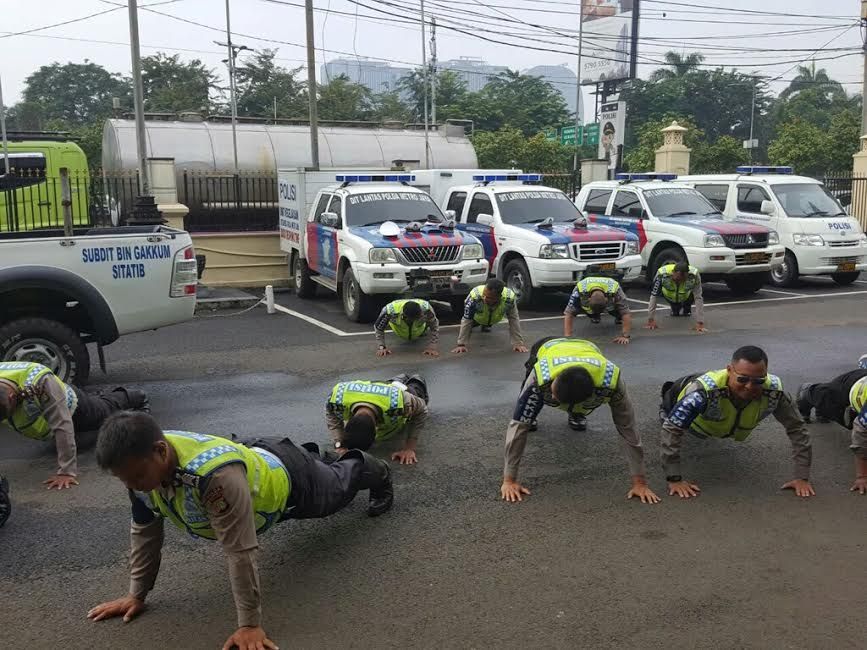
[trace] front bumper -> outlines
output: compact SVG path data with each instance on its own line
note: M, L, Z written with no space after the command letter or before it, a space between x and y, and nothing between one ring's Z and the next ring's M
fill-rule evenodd
M474 287L484 283L488 277L488 264L485 259L460 261L449 264L442 264L411 266L393 263L379 264L357 263L352 266L358 282L364 294L398 294L410 292L418 296L451 295L465 295Z
M826 245L821 247L795 246L791 248L796 257L798 264L798 272L802 275L816 275L843 272L863 271L867 270L867 247L861 246L837 246L831 247Z
M780 245L773 245L765 248L747 249L733 249L726 247L711 248L707 247L686 247L685 250L690 264L696 267L703 275L734 275L767 272L773 267L780 266L784 262L785 248Z
M592 275L597 275L613 277L625 281L633 280L640 276L642 265L641 255L629 255L612 262L596 263L582 262L572 259L525 258L531 278L533 287L559 287L573 285L582 278Z

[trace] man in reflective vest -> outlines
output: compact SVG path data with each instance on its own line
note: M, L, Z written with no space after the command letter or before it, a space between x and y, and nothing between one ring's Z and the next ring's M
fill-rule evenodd
M580 313L586 314L593 324L598 324L601 320L601 314L606 311L615 318L615 323L622 326L622 333L613 339L617 344L628 345L631 338L632 317L625 294L617 281L611 278L603 277L588 277L579 281L571 294L564 312L564 337L571 337L575 316Z
M428 301L416 299L409 300L395 300L384 307L374 325L375 338L378 345L377 356L382 357L392 353L385 344L385 332L388 327L400 338L407 341L416 340L428 334L430 338L428 344L423 351L424 356L438 357L439 322L435 312Z
M517 305L517 296L514 291L506 287L502 280L492 278L483 286L475 287L467 297L462 317L456 347L451 351L456 354L462 354L468 351L467 345L473 328L480 326L483 332L489 331L492 326L501 321L504 317L508 319L510 339L513 351L518 352L527 352L522 333Z
M128 487L132 510L129 593L124 597L98 605L87 613L95 621L121 616L126 622L142 612L147 594L154 586L159 570L165 520L197 538L219 541L227 557L239 628L227 639L224 649L277 648L262 629L262 612L257 561L258 535L284 519L324 518L349 505L358 491L370 490L368 514L375 517L391 509L393 492L388 464L355 449L329 465L305 447L297 447L287 438L277 442L254 441L247 445L219 437L188 432L162 431L154 419L145 414L125 412L110 417L100 431L96 452L98 465L109 470Z
M91 395L75 386L66 384L49 369L36 362L0 362L0 424L29 438L41 441L54 437L58 456L58 469L55 475L43 482L49 488L65 489L77 484L77 452L75 434L97 430L109 415L120 410L149 410L149 402L145 392L118 387L107 393Z
M855 480L850 490L867 495L867 354L859 360L859 368L841 375L826 383L803 384L798 391L797 408L806 421L810 421L811 410L815 408L816 415L820 418L836 422L851 431L851 448L855 458Z
M784 426L792 446L795 478L783 485L781 489L792 489L798 497L807 497L816 495L809 481L812 453L811 442L804 422L789 395L783 391L782 383L778 377L768 373L768 360L764 350L755 346L745 346L736 350L727 368L684 377L663 384L660 416L663 421L661 437L662 458L671 495L687 498L698 496L700 490L697 484L682 477L680 461L681 440L686 430L700 438L731 438L739 442L746 440L763 420L771 415Z
M685 262L680 262L676 264L668 264L660 267L655 278L651 291L648 309L648 321L644 328L654 330L659 328L655 318L659 293L670 303L672 317L693 315L692 308L696 307L694 316L696 323L692 329L700 333L706 332L704 324L703 301L701 277L698 269Z
M546 403L569 413L569 424L574 430L586 430L586 416L605 403L609 406L615 426L625 445L633 485L626 496L639 498L643 503L656 503L660 500L647 485L641 439L636 429L634 412L619 368L605 358L593 343L581 339L548 337L535 343L525 366L527 372L513 415L506 432L504 472L501 488L501 499L511 502L521 501L531 491L517 480L519 466L526 445L528 432L536 430L536 418Z
M326 423L339 455L348 449L368 450L374 443L387 440L402 432L405 437L403 448L392 454L392 459L404 464L417 464L416 450L419 432L429 414L428 405L429 397L424 379L420 375L409 376L402 374L386 382L355 380L341 382L334 386L327 402L325 411Z

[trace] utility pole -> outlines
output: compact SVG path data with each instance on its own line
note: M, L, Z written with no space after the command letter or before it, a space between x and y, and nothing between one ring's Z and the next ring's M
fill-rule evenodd
M578 51L576 77L577 84L576 90L575 129L575 152L573 160L573 172L577 173L579 169L579 147L578 136L581 126L582 119L581 110L582 90L581 92L582 69L583 24L583 0L578 0L579 10L579 20Z
M429 122L428 107L429 71L426 56L426 40L425 23L424 0L420 0L421 39L422 51L423 81L423 98L424 106L423 110L424 122L425 165L426 170L430 168L430 161L429 138L428 126Z
M314 24L313 4L311 0L305 0L306 38L309 112L311 147L311 170L319 171L320 162L319 157L317 89L315 67Z
M239 172L238 163L237 136L237 107L235 77L235 66L236 58L239 52L245 50L250 50L245 46L233 46L232 39L230 21L230 0L226 0L225 3L227 43L214 42L218 45L226 47L228 52L228 57L226 61L229 71L229 81L231 112L231 120L233 144L233 174L237 177Z
M861 0L861 30L863 43L862 47L863 51L863 61L864 67L863 71L862 94L862 110L861 135L867 135L867 30L867 4L867 0Z
M754 119L756 99L756 78L754 73L752 80L752 87L753 91L752 95L751 114L750 120L749 149L749 162L753 163L754 133Z
M436 129L437 121L436 111L437 105L437 61L436 38L436 19L433 15L431 18L431 39L430 43L431 57L431 120L432 124Z
M9 153L6 125L6 113L5 106L3 102L2 85L2 81L0 81L0 131L2 131L2 143L4 162L5 174L9 176L10 172Z

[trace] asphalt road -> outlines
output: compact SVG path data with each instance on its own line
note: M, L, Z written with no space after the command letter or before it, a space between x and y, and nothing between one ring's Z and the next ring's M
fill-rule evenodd
M746 443L686 441L684 471L704 488L698 500L667 498L654 507L625 501L629 472L606 408L590 416L588 433L571 432L561 412L546 408L525 455L521 476L534 494L516 506L499 502L503 435L515 400L525 355L510 353L505 326L472 337L470 354L461 359L448 354L456 328L443 328L440 360L422 359L419 348L398 345L390 358L375 359L373 339L343 319L333 298L306 302L284 293L280 305L344 332L341 336L284 312L268 316L262 307L234 317L221 312L161 331L130 336L107 348L108 374L93 381L141 386L151 393L153 412L164 426L225 435L289 435L299 441L326 439L321 409L332 384L342 378L385 378L404 370L424 372L430 384L433 415L420 440L418 467L395 467L396 501L393 512L376 520L366 517L364 496L331 519L283 524L262 536L260 560L266 629L282 648L523 647L864 648L863 595L867 590L867 499L848 493L853 466L845 431L832 424L813 424L815 498L803 501L778 489L792 475L787 437L775 422L764 424ZM145 615L131 623L86 621L88 607L126 592L129 506L120 483L96 469L92 449L83 444L81 486L63 494L44 492L39 483L54 470L53 449L5 433L0 440L0 471L12 482L14 513L0 533L0 648L218 648L235 627L234 609L219 546L168 530L161 574ZM594 339L621 366L637 409L653 487L662 493L665 483L658 461L657 396L661 382L689 372L722 367L735 347L750 342L767 348L773 371L794 391L801 381L827 379L852 367L867 347L867 281L842 289L818 280L782 294L765 291L746 301L735 300L721 287L706 287L708 302L727 303L707 308L708 335L688 334L689 322L660 314L661 330L653 334L639 329L628 348L609 342L616 331L610 319L597 327L580 320L574 334ZM527 342L561 331L562 295L524 316ZM635 309L644 309L646 289L630 289ZM456 323L443 306L443 323Z

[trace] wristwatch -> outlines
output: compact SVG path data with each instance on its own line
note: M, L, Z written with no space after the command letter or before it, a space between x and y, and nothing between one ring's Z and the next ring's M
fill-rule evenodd
M682 482L682 479L683 480L681 475L671 475L666 477L666 481L669 482Z
M386 349L387 346L383 344L382 344L377 347L381 350Z

